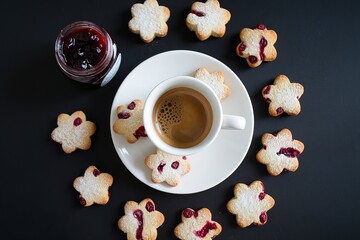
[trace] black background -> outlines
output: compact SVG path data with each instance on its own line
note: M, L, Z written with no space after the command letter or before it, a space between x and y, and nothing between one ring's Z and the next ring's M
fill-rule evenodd
M157 209L164 213L166 221L158 230L158 239L176 239L172 231L180 221L181 210L187 207L195 209L206 207L212 211L213 219L222 225L223 231L216 239L353 239L359 235L360 198L360 184L358 172L360 165L359 129L360 105L360 75L359 56L360 52L359 1L304 1L266 0L248 1L223 0L220 5L232 13L225 36L219 39L213 37L201 43L186 27L185 20L193 1L159 1L171 10L168 35L146 44L128 30L127 25L131 17L130 8L135 1L112 0L96 1L76 1L70 0L54 1L10 1L1 3L0 100L1 119L0 170L0 219L1 239L126 239L126 235L117 228L117 221L123 214L123 207L126 201L133 200L139 202L148 196L155 201ZM213 56L229 66L239 77L247 88L254 107L255 123L254 135L249 152L240 167L226 180L212 189L195 194L181 195L167 194L150 188L139 181L125 168L115 151L110 135L109 118L112 101L118 88L129 72L144 60L158 53L176 49L194 50ZM54 58L54 42L60 30L68 24L78 20L93 21L108 30L118 45L123 57L119 72L109 84L100 89L89 89L68 79L60 72ZM283 128L290 128L295 139L305 143L305 150L299 158L300 168L294 173L284 173L276 177L269 176L264 165L258 164L254 157L261 146L260 138L263 133L279 131ZM269 219L265 226L251 226L242 230L236 225L235 216L226 211L226 203L233 197L233 186L239 182L248 184L257 179L263 181L267 191L276 201L275 207L268 212ZM51 140L50 135L56 124L57 115L63 112L70 114L77 110L83 110L89 119L97 124L97 129L91 149L87 151L80 150L68 155L62 151L60 145ZM274 62L264 63L254 70L248 67L244 59L237 57L234 49L239 42L239 31L245 27L254 27L259 22L278 33L278 40L275 46L279 55ZM300 82L306 89L301 99L302 111L298 116L270 117L267 112L267 104L262 100L261 89L280 74L286 74L292 82ZM110 189L111 197L108 205L83 208L78 201L78 193L72 188L72 181L83 173L89 165L96 165L101 171L111 173L114 178L114 184Z

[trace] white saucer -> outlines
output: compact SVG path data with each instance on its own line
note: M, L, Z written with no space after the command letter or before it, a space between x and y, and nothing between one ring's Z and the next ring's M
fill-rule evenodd
M220 183L228 177L236 170L243 160L247 153L250 146L253 134L254 122L253 108L248 94L243 84L234 72L228 67L217 59L198 52L183 50L176 50L158 54L146 60L137 66L124 80L118 90L114 98L110 114L110 129L113 142L116 150L123 163L134 176L147 185L153 188L164 192L180 194L185 194L194 193L206 190L215 186ZM129 144L122 135L117 134L111 129L117 118L116 109L119 105L126 105L135 99L140 99L145 101L152 88L162 81L168 78L181 75L187 75L192 76L198 67L206 67L210 72L217 71L222 71L225 76L225 83L230 87L232 92L231 96L222 101L224 114L231 114L245 116L247 123L245 130L222 130L217 138L208 149L203 152L189 156L188 160L191 164L191 169L189 173L183 176L178 186L172 187L164 183L156 184L151 181L151 172L144 163L144 159L150 154L155 153L155 146L150 142L148 138L142 138L133 144Z

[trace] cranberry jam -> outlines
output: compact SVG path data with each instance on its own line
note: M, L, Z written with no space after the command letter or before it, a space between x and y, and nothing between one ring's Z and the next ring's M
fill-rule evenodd
M119 67L122 56L117 54L117 48L107 31L93 23L85 21L79 21L71 24L62 29L55 43L55 54L57 62L64 74L76 81L96 86L103 86L113 78Z

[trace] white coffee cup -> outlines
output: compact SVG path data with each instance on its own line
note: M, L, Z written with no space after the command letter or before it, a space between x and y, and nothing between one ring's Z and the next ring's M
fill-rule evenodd
M156 86L150 93L147 98L145 103L143 115L144 127L149 138L156 147L166 152L174 155L185 156L197 153L209 146L217 137L221 129L227 129L240 130L245 128L246 122L245 118L241 116L229 115L224 115L221 103L214 90L206 83L198 79L188 76L178 76L163 81ZM196 145L188 147L179 147L173 146L165 142L159 135L153 115L154 108L159 98L169 91L178 88L189 88L198 92L205 97L211 107L212 117L212 121L210 129L204 139Z

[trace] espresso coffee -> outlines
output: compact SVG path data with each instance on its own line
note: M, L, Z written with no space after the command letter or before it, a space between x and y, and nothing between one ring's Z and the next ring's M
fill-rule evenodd
M153 121L158 135L164 142L174 147L181 148L186 148L194 146L201 142L208 134L212 126L213 116L211 105L203 95L194 89L183 87L179 87L170 90L163 94L157 101L153 110Z

